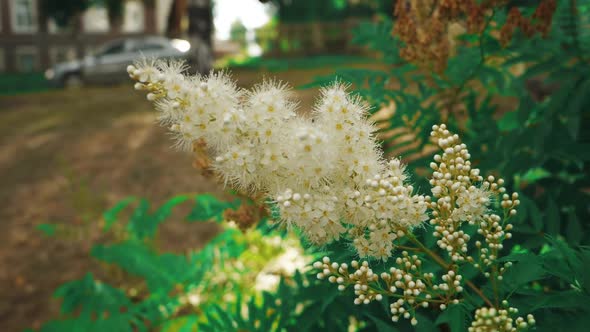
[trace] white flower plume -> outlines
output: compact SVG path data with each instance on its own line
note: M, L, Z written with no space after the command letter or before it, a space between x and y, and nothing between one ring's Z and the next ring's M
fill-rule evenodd
M272 198L277 205L284 225L300 228L310 241L317 244L324 244L342 237L349 239L361 257L376 257L384 260L391 256L394 248L393 241L405 232L429 219L427 211L430 205L430 197L415 194L413 188L407 181L403 166L398 159L385 160L373 133L376 129L367 118L368 105L359 98L348 93L346 84L336 83L321 90L321 95L309 117L297 116L296 105L286 84L268 80L248 91L241 89L224 73L213 73L205 77L183 75L184 65L159 61L143 61L128 67L129 74L136 82L135 89L148 91L148 99L155 102L161 124L167 126L174 134L177 147L189 150L195 140L204 139L211 152L212 167L222 178L226 184L241 190L257 192ZM486 193L478 189L470 189L461 193L458 210L453 217L475 220L485 213ZM436 182L433 197L439 197L448 184ZM452 140L448 131L435 138Z

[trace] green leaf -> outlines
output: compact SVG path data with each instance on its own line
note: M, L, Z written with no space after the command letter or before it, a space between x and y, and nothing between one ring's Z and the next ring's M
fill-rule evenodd
M324 312L324 310L336 300L340 294L340 291L337 290L337 288L332 289L336 291L331 291L327 296L323 296L323 298L321 301L321 303L320 312Z
M523 176L522 174L521 180L524 181L529 184L535 183L540 180L543 179L547 178L551 176L551 173L545 169L540 167L536 167L536 168L529 169Z
M391 322L387 321L386 321L371 314L367 313L365 315L375 324L376 330L376 331L381 332L394 332L399 331Z
M585 307L590 300L589 296L578 291L571 290L550 294L543 294L531 300L534 305L532 311L542 308L549 308L572 309L577 309Z
M221 201L214 196L210 194L204 194L196 196L196 204L192 210L186 218L189 221L207 221L213 219L217 221L223 221L223 213L226 209L230 208L234 208L240 205L240 201L236 200L233 202L225 202Z
M521 195L520 200L522 204L521 212L524 212L528 218L535 231L539 232L543 230L543 218L540 210L535 202L524 195Z
M95 281L91 273L89 273L82 279L66 283L56 290L54 296L63 298L62 307L62 313L72 313L75 309L82 308L81 314L85 314L111 312L119 312L122 307L129 307L131 303L122 291L102 282Z
M426 316L418 312L416 312L416 318L418 322L418 323L415 327L415 331L418 332L429 332L436 331L438 330L436 326L432 320Z
M165 219L169 217L174 207L188 200L190 197L186 195L178 195L168 200L152 214L149 213L149 203L146 199L141 199L129 222L128 227L129 232L139 239L150 238L156 234L158 227Z
M441 313L435 322L436 325L444 324L444 323L448 324L452 332L462 332L467 331L468 315L466 308L461 304L452 304Z
M50 237L54 236L56 232L57 226L54 224L46 223L42 223L44 224L40 224L35 227L38 231L42 232L45 236Z
M172 289L176 284L193 283L198 283L205 272L203 262L198 262L199 256L192 257L190 261L184 256L172 254L157 254L143 244L133 241L127 242L110 245L98 245L93 248L91 254L96 258L106 262L116 264L124 270L131 274L145 278L147 285L151 292L156 293L166 293Z
M569 243L576 245L580 243L583 235L583 230L580 221L577 216L575 210L568 211L568 218L566 230L566 235Z
M511 112L505 113L503 117L498 120L498 126L501 131L512 131L518 128L520 124L519 125L518 116L519 111L513 111Z
M197 331L197 325L199 317L196 315L186 315L166 321L163 325L161 331L164 332L193 332Z
M520 259L508 269L504 276L502 285L507 288L508 292L510 292L530 282L541 279L545 273L543 266L543 260L539 257L531 253L530 253L517 257Z
M532 200L529 206L529 217L533 226L536 231L541 231L543 228L543 220L542 215L540 210L537 206Z
M137 234L143 232L142 229L144 226L144 224L149 224L149 209L150 203L145 199L143 198L139 200L139 203L134 211L129 221L127 226L128 230L138 238L141 238L141 234Z
M554 235L559 234L560 228L560 214L557 206L554 199L551 197L549 197L548 200L544 218L544 223L548 234Z
M103 230L108 231L113 224L117 221L118 214L124 209L132 203L138 200L134 197L128 197L118 202L111 208L105 212L104 211L103 217L105 224Z

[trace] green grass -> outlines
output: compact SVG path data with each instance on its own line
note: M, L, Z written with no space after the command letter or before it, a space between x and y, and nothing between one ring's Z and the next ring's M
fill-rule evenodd
M0 95L11 95L34 92L44 91L51 88L41 72L35 72L33 73L0 73Z
M374 59L362 56L342 55L323 55L319 56L315 56L292 58L275 58L271 59L259 57L240 59L232 59L228 60L225 66L231 69L262 69L273 72L281 71L285 71L293 69L311 69L325 67L331 67L340 66L353 63L369 63L374 62Z

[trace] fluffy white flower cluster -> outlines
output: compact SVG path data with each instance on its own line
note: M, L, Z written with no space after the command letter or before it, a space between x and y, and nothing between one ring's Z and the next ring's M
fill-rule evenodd
M148 99L155 102L160 121L172 131L180 148L189 149L196 140L204 139L211 151L213 168L227 184L242 190L266 194L273 198L278 206L284 223L300 228L312 242L320 245L343 236L352 240L361 257L371 256L386 259L392 255L393 241L406 230L428 219L426 212L429 198L413 194L413 188L405 182L404 168L398 160L384 161L373 134L375 127L366 118L367 106L361 100L348 94L344 85L337 83L324 89L310 117L296 116L296 104L291 100L287 85L269 80L248 91L240 89L223 73L213 73L207 77L183 75L184 67L176 63L144 60L128 67L128 73L136 82L135 89L148 91Z

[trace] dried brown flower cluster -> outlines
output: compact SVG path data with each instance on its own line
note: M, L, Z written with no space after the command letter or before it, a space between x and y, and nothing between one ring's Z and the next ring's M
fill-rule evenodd
M245 203L246 204L241 204L237 210L229 209L224 210L224 219L226 220L235 222L240 230L245 231L258 224L262 219L268 215L268 211L263 204L252 204L252 205Z
M223 215L225 220L235 222L238 227L241 231L245 231L254 226L262 219L269 214L264 203L264 197L242 192L236 192L236 194L246 201L250 201L252 204L245 203L240 205L238 209L229 208L224 211ZM194 158L193 163L193 167L197 169L202 176L207 177L219 177L211 167L211 160L206 142L202 139L193 142L193 154Z
M484 1L468 0L401 0L396 3L394 13L396 20L392 33L401 39L405 45L400 51L400 55L405 59L422 66L430 67L437 72L441 72L445 69L448 58L452 51L455 35L450 31L450 27L457 24L466 29L466 32L473 34L481 34L497 8L506 5L507 0L488 0ZM528 37L538 32L547 35L556 5L556 0L541 0L534 14L529 18L524 17L518 8L514 7L510 11L509 18L504 26L495 28L500 29L500 38L503 44L509 42L516 28L521 28Z
M505 46L510 42L515 31L518 27L527 37L533 37L536 33L540 33L543 37L547 37L551 26L553 15L556 9L556 0L542 0L539 4L532 16L530 18L524 17L519 9L515 7L511 8L506 22L500 31L500 43Z

